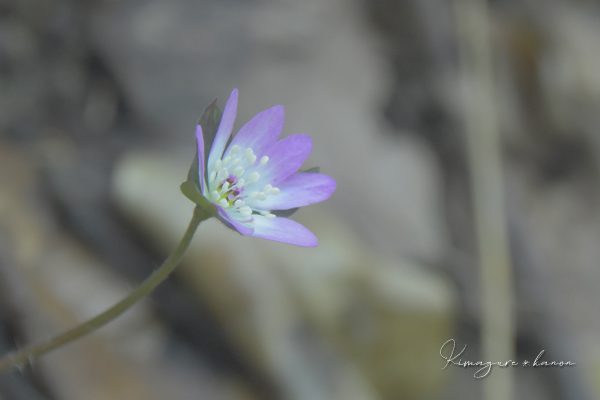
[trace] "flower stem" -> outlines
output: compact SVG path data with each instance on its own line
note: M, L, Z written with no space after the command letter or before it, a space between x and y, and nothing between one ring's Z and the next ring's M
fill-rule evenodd
M97 316L45 342L30 346L3 357L0 361L0 371L13 367L19 367L33 361L48 352L70 343L96 330L118 317L138 301L146 296L170 275L179 263L184 253L188 247L199 224L212 215L198 207L196 207L191 221L183 237L174 252L164 261L162 265L149 276L137 289L115 305Z

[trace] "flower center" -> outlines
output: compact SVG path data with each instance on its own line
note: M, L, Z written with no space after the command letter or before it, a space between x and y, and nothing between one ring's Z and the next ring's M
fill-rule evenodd
M257 162L257 157L251 148L247 148L242 152L240 146L234 144L225 158L217 160L210 169L208 176L208 184L204 196L220 206L232 217L241 222L253 222L252 213L260 214L269 219L274 219L275 215L271 214L270 210L258 209L246 205L246 200L255 198L263 202L270 195L276 195L281 191L269 184L265 185L261 191L253 190L260 178L259 170L269 162L269 156L263 156L255 167L255 171L246 175L246 170Z

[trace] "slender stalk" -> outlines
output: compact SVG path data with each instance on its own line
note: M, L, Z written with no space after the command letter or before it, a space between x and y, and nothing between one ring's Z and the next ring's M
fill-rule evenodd
M179 263L190 243L197 228L201 222L211 216L200 208L196 207L191 221L183 237L173 253L164 261L162 265L149 276L137 289L122 300L107 310L95 317L45 342L30 346L3 357L0 361L0 371L13 367L19 367L33 361L48 352L70 343L96 330L118 317L138 301L146 296L170 275Z
M495 99L488 6L486 0L455 0L456 19L459 32L465 101L465 119L469 148L468 152L472 175L472 190L477 238L481 268L480 281L482 301L481 342L483 360L495 362L515 359L515 345L513 311L513 300L514 296L513 275L510 260L504 201L500 137ZM482 383L484 400L511 400L514 396L514 380L512 368L497 368Z

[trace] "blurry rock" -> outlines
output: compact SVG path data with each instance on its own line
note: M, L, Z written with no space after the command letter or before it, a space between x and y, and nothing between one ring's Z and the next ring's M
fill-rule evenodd
M443 376L438 359L439 347L450 337L455 303L453 290L445 281L425 269L403 260L376 253L356 240L352 228L326 211L328 206L327 202L301 210L294 218L309 227L320 239L318 248L302 248L239 235L213 219L203 222L187 255L185 266L179 271L213 309L232 337L258 367L277 379L291 399L372 399L417 398L438 388ZM166 156L156 153L140 152L123 157L114 172L114 199L122 211L166 253L171 251L180 238L191 215L193 206L178 190L179 183L184 180L191 154Z
M299 307L332 347L339 350L352 360L384 399L418 398L439 388L444 373L439 370L439 346L451 336L456 303L452 287L443 279L420 266L401 258L377 254L357 241L350 228L342 221L308 209L298 219L319 234L320 246L309 253L297 247L267 245L278 267L285 270L285 285L290 285Z

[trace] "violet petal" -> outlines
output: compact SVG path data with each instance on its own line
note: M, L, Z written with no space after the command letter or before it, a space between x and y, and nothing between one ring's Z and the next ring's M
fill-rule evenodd
M215 162L222 157L223 152L231 134L233 127L237 111L238 97L238 90L234 88L225 106L217 132L214 139L208 159L207 165L210 171Z
M233 139L228 149L235 145L239 145L243 151L247 148L251 148L255 155L259 155L275 143L281 134L284 123L284 107L279 105L257 114L247 123L243 126Z
M260 191L264 185L269 184L276 187L300 168L312 150L312 139L307 135L297 134L288 137L276 143L268 149L258 158L259 160L264 156L268 156L269 160L266 165L261 166L257 163L248 169L246 173L249 177L255 171L260 174L260 179L255 183L246 186L249 191L256 190Z
M204 155L204 145L203 134L201 126L197 124L196 135L197 145L198 157L199 175L199 179L201 187L201 193L204 193L204 187L205 183L204 174L205 170Z

